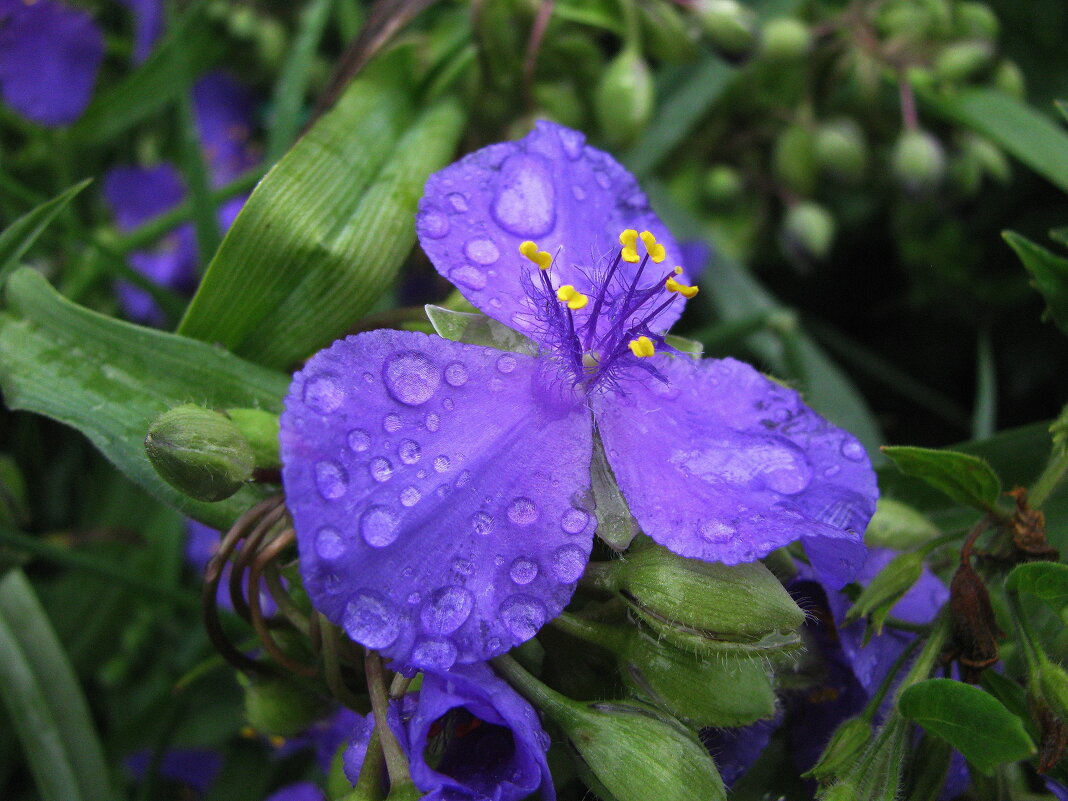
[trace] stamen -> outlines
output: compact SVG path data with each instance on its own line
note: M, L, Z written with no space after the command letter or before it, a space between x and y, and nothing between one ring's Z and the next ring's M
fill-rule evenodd
M676 281L674 277L669 276L665 282L665 286L668 292L677 293L688 299L694 297L699 292L699 287L695 286L687 286Z
M639 358L645 358L653 356L655 352L654 344L650 338L644 335L632 340L627 344L633 355Z
M540 270L547 270L551 266L553 259L552 255L546 251L539 250L537 244L530 240L522 242L519 246L519 252L529 260L538 266Z
M639 255L636 248L636 244L638 237L638 232L634 229L625 229L619 236L619 243L624 246L620 254L624 260L630 263L637 263L639 260Z
M662 244L657 243L655 236L650 231L644 231L639 235L651 259L656 263L662 262L666 257L666 250Z
M578 310L583 308L588 304L589 300L588 296L576 290L571 284L560 286L555 296L562 302L566 303L569 309L574 310Z

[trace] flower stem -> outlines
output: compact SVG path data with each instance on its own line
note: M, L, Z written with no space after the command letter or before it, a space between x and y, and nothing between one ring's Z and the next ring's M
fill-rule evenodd
M552 625L564 632L578 638L613 651L617 651L621 649L626 639L626 634L616 627L592 621L563 611L558 617L551 621Z
M563 696L550 688L537 679L520 665L514 658L506 654L492 659L494 666L497 670L520 694L551 717L566 715L571 702Z
M390 782L391 791L401 785L412 783L409 771L407 758L388 724L387 716L388 708L388 698L385 683L384 669L381 658L377 652L368 650L365 661L366 679L379 740Z

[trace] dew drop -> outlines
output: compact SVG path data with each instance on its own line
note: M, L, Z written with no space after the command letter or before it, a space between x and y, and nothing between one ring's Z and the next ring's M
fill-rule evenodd
M573 160L577 160L582 155L586 137L582 132L564 127L560 127L556 130L566 155Z
M317 553L322 559L331 560L335 559L342 555L345 551L344 542L341 534L337 529L327 526L322 528L317 532L315 542L315 549Z
M433 465L436 472L441 473L448 471L451 465L451 461L447 455L440 455L435 458Z
M501 226L510 232L519 236L530 237L542 236L550 232L555 225L556 209L555 191L550 170L543 157L525 153L515 153L502 164L496 193L491 206L491 214Z
M467 470L463 470L458 476L456 480L455 485L457 488L461 488L465 486L469 483L471 477L471 473Z
M446 382L454 388L462 386L467 383L469 377L467 367L461 362L457 361L446 365L444 373Z
M362 375L363 379L366 383L370 384L374 383L374 377L372 373L368 372L364 372Z
M498 371L503 374L510 374L516 369L517 361L513 356L506 354L497 359L496 366Z
M449 203L453 210L458 213L464 213L468 211L468 207L467 198L462 194L458 192L448 194L447 198Z
M401 492L400 497L401 504L406 507L411 507L418 503L422 496L422 494L419 489L414 486L408 486Z
M325 500L334 500L344 495L348 487L348 476L344 468L338 463L331 461L320 461L315 466L315 478L318 491Z
M417 463L421 457L421 448L418 443L410 439L402 440L398 448L398 454L401 461L405 464L411 465Z
M425 479L427 477L428 473L425 469L420 469L417 473L417 478L421 479Z
M426 413L424 420L424 424L427 430L433 433L434 432L438 431L440 424L440 418L438 414L433 412Z
M583 510L571 507L562 515L561 526L564 531L569 534L579 534L584 531L589 520L589 514Z
M499 608L500 614L510 632L520 641L525 641L534 636L544 623L546 619L546 611L544 606L537 600L529 596L521 595L515 595L505 600Z
M440 380L440 371L425 354L415 351L408 351L392 355L386 362L383 368L384 381L389 392L394 399L407 405L420 405L430 399L436 391Z
M348 433L347 441L351 450L357 453L361 453L367 451L371 444L371 437L365 430L359 429L354 429Z
M455 404L452 398L445 398L442 403L443 407L446 411L453 411Z
M448 482L440 485L435 489L435 493L438 498L444 498L451 492L451 488Z
M501 308L503 304L502 300L498 297L492 297L489 302L490 306L497 309Z
M421 638L416 644L412 653L413 664L417 667L440 670L446 670L454 666L457 656L457 649L454 643L448 639L443 637Z
M493 530L494 524L494 518L486 512L480 511L472 516L471 520L473 529L476 534L483 536L487 535Z
M854 439L847 439L843 441L840 449L841 455L852 461L859 461L863 459L865 455L864 447Z
M438 589L420 610L420 620L426 632L443 635L450 634L458 629L469 617L473 608L474 599L471 593L460 586L454 585Z
M496 377L490 380L490 390L493 392L499 392L505 387L503 382L500 378Z
M492 637L486 640L487 656L498 655L502 650L502 644L500 638Z
M518 497L513 499L507 510L507 515L512 522L518 525L529 525L537 519L538 515L538 510L535 504L531 499L523 497Z
M450 226L448 219L437 210L424 212L418 217L417 226L421 234L432 239L439 239L449 234Z
M509 575L512 581L518 585L524 585L528 584L536 578L539 569L537 562L528 557L520 556L515 559L510 566L509 571Z
M305 383L303 397L306 404L315 411L324 414L328 414L340 407L345 397L345 393L340 387L335 377L328 374L320 374L311 378Z
M553 572L562 583L571 583L577 580L583 574L588 558L587 553L580 547L576 545L564 545L557 549L552 557Z
M421 594L418 592L413 592L408 595L407 600L408 604L418 604L421 600Z
M499 259L500 253L498 246L490 239L482 237L478 237L470 240L466 243L464 251L468 259L478 264L485 265L493 264Z
M611 178L602 170L597 170L594 174L595 179L599 186L604 189L609 189L611 186Z
M586 199L586 191L579 185L576 184L572 186L572 192L573 196L577 201L581 202Z
M841 470L841 466L836 464L832 464L824 470L823 475L826 478L831 478L838 474Z
M466 264L449 270L448 277L453 283L475 290L482 290L487 285L487 277L479 268Z
M381 483L389 480L393 474L393 467L389 460L383 457L377 457L372 459L369 465L370 476L376 481Z
M375 591L364 590L354 595L345 608L342 622L345 630L353 639L369 648L380 649L391 645L400 634L400 618L392 604Z
M396 540L399 533L398 516L393 510L381 505L374 505L367 508L361 516L359 526L361 535L367 544L373 547L380 548L388 546Z
M383 426L385 430L390 433L398 431L402 426L402 422L400 416L395 413L388 413L383 419Z
M721 521L712 520L701 524L698 529L698 534L706 541L713 544L724 544L730 541L732 537L736 534L736 529L731 525Z
M470 576L474 571L474 564L469 560L458 558L453 563L453 570L458 574L465 577Z

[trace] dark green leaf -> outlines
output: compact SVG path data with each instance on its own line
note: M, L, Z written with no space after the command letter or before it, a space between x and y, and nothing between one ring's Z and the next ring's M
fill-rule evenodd
M989 776L997 765L1024 759L1035 753L1035 747L1020 718L1014 715L997 699L977 687L949 679L931 679L911 686L903 692L898 701L898 709L902 714L918 723L927 731L944 739L961 752L976 769Z
M1042 295L1047 304L1047 312L1063 332L1068 333L1068 259L1061 257L1011 231L1003 233L1003 237L1015 251L1032 277L1032 284Z
M142 444L150 422L162 412L188 401L220 408L249 407L278 412L289 382L286 376L243 361L224 350L197 341L111 319L72 304L57 294L37 272L25 268L13 273L6 286L7 307L0 315L0 384L8 407L41 413L79 429L124 473L157 497L189 515L222 529L260 497L256 491L246 487L228 500L213 504L195 502L163 482L151 467Z
M11 570L0 583L0 696L8 710L43 801L112 801L117 798L105 765L103 750L91 720L87 704L66 656L31 586L20 570Z
M903 473L922 479L960 504L984 510L993 509L1001 490L1000 480L989 464L979 457L952 451L903 446L882 447L883 453L890 458Z
M1009 575L1006 584L1008 589L1033 595L1046 603L1068 624L1068 565L1050 562L1034 562L1017 565Z
M92 179L86 179L33 209L12 223L0 233L0 284L6 278L7 274L15 268L22 257L51 222L70 202L80 192L90 183Z

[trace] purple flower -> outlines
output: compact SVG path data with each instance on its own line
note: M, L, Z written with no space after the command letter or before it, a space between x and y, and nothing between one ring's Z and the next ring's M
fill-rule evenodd
M311 782L299 782L280 788L273 793L264 801L325 801L326 796L322 790Z
M551 801L556 797L545 756L550 742L533 708L485 664L458 667L446 675L426 674L418 693L391 707L390 726L409 758L412 780L426 799L486 801L520 801L540 789L542 798ZM355 733L345 760L346 773L354 784L357 780L373 725L368 717Z
M161 777L184 785L197 793L198 797L206 793L222 769L223 758L219 752L209 749L175 748L163 752L158 767L158 772ZM142 781L146 775L151 757L150 752L146 749L135 752L124 759L124 765L137 781Z
M431 260L481 311L533 339L532 353L510 353L410 332L376 330L340 341L318 354L295 376L282 418L281 448L287 501L295 522L306 587L315 605L359 642L404 664L436 670L490 658L528 639L567 603L589 556L595 524L586 501L595 428L630 509L647 535L681 555L733 564L751 561L799 539L825 581L840 587L857 571L866 553L860 535L875 507L876 480L861 443L805 407L799 396L734 359L695 361L672 350L663 335L697 289L687 286L674 242L630 174L605 153L586 146L580 133L544 121L523 140L484 148L430 177L417 216L418 237Z
M50 0L0 0L0 95L8 105L27 118L46 126L63 126L77 119L88 105L104 51L104 41L101 32L87 12Z
M146 60L163 30L164 19L163 12L163 3L159 0L119 0L134 14L135 24L133 60L135 64L140 64Z

